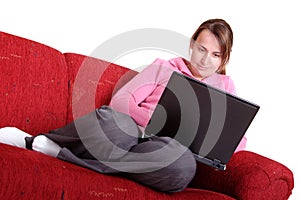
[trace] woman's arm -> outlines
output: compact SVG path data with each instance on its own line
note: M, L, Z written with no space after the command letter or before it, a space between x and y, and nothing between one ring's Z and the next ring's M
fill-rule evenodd
M158 59L143 70L121 88L111 99L110 106L117 110L117 111L125 113L131 116L135 120L137 124L144 127L146 126L155 107L171 75L172 71L170 67L168 67L168 62Z
M236 95L236 90L233 80L228 76L227 75L228 79L227 77L226 83L225 90L230 93L234 95ZM235 153L242 150L245 150L246 147L247 139L245 135L240 142L238 146L235 151Z

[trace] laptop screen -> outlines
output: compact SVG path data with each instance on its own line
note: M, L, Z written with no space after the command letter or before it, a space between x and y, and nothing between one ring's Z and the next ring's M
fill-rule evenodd
M179 73L174 72L171 77L145 130L146 135L168 136L175 139L190 149L193 153L205 158L212 160L218 160L222 163L227 163L231 157L259 109L259 106L255 104L220 90Z

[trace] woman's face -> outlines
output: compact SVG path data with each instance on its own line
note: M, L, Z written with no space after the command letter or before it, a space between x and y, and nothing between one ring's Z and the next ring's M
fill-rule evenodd
M205 29L198 35L197 40L192 43L191 46L192 53L190 63L192 64L188 67L193 75L200 80L209 76L216 72L219 68L221 64L222 59L221 58L222 54L221 53L221 48L218 41L214 35L208 30Z

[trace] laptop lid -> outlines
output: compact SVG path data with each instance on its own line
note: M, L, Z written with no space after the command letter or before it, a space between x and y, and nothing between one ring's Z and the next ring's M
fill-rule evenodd
M254 118L259 109L259 106L243 99L184 75L180 73L174 72L171 77L157 105L145 130L145 135L150 135L165 136L173 138L190 149L197 160L203 163L225 171L226 164L230 159Z

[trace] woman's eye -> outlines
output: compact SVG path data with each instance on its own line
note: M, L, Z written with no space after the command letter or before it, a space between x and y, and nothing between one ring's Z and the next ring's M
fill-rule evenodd
M205 49L200 47L201 48L198 48L200 52L205 52Z
M214 57L218 58L222 55L219 54L213 54Z

